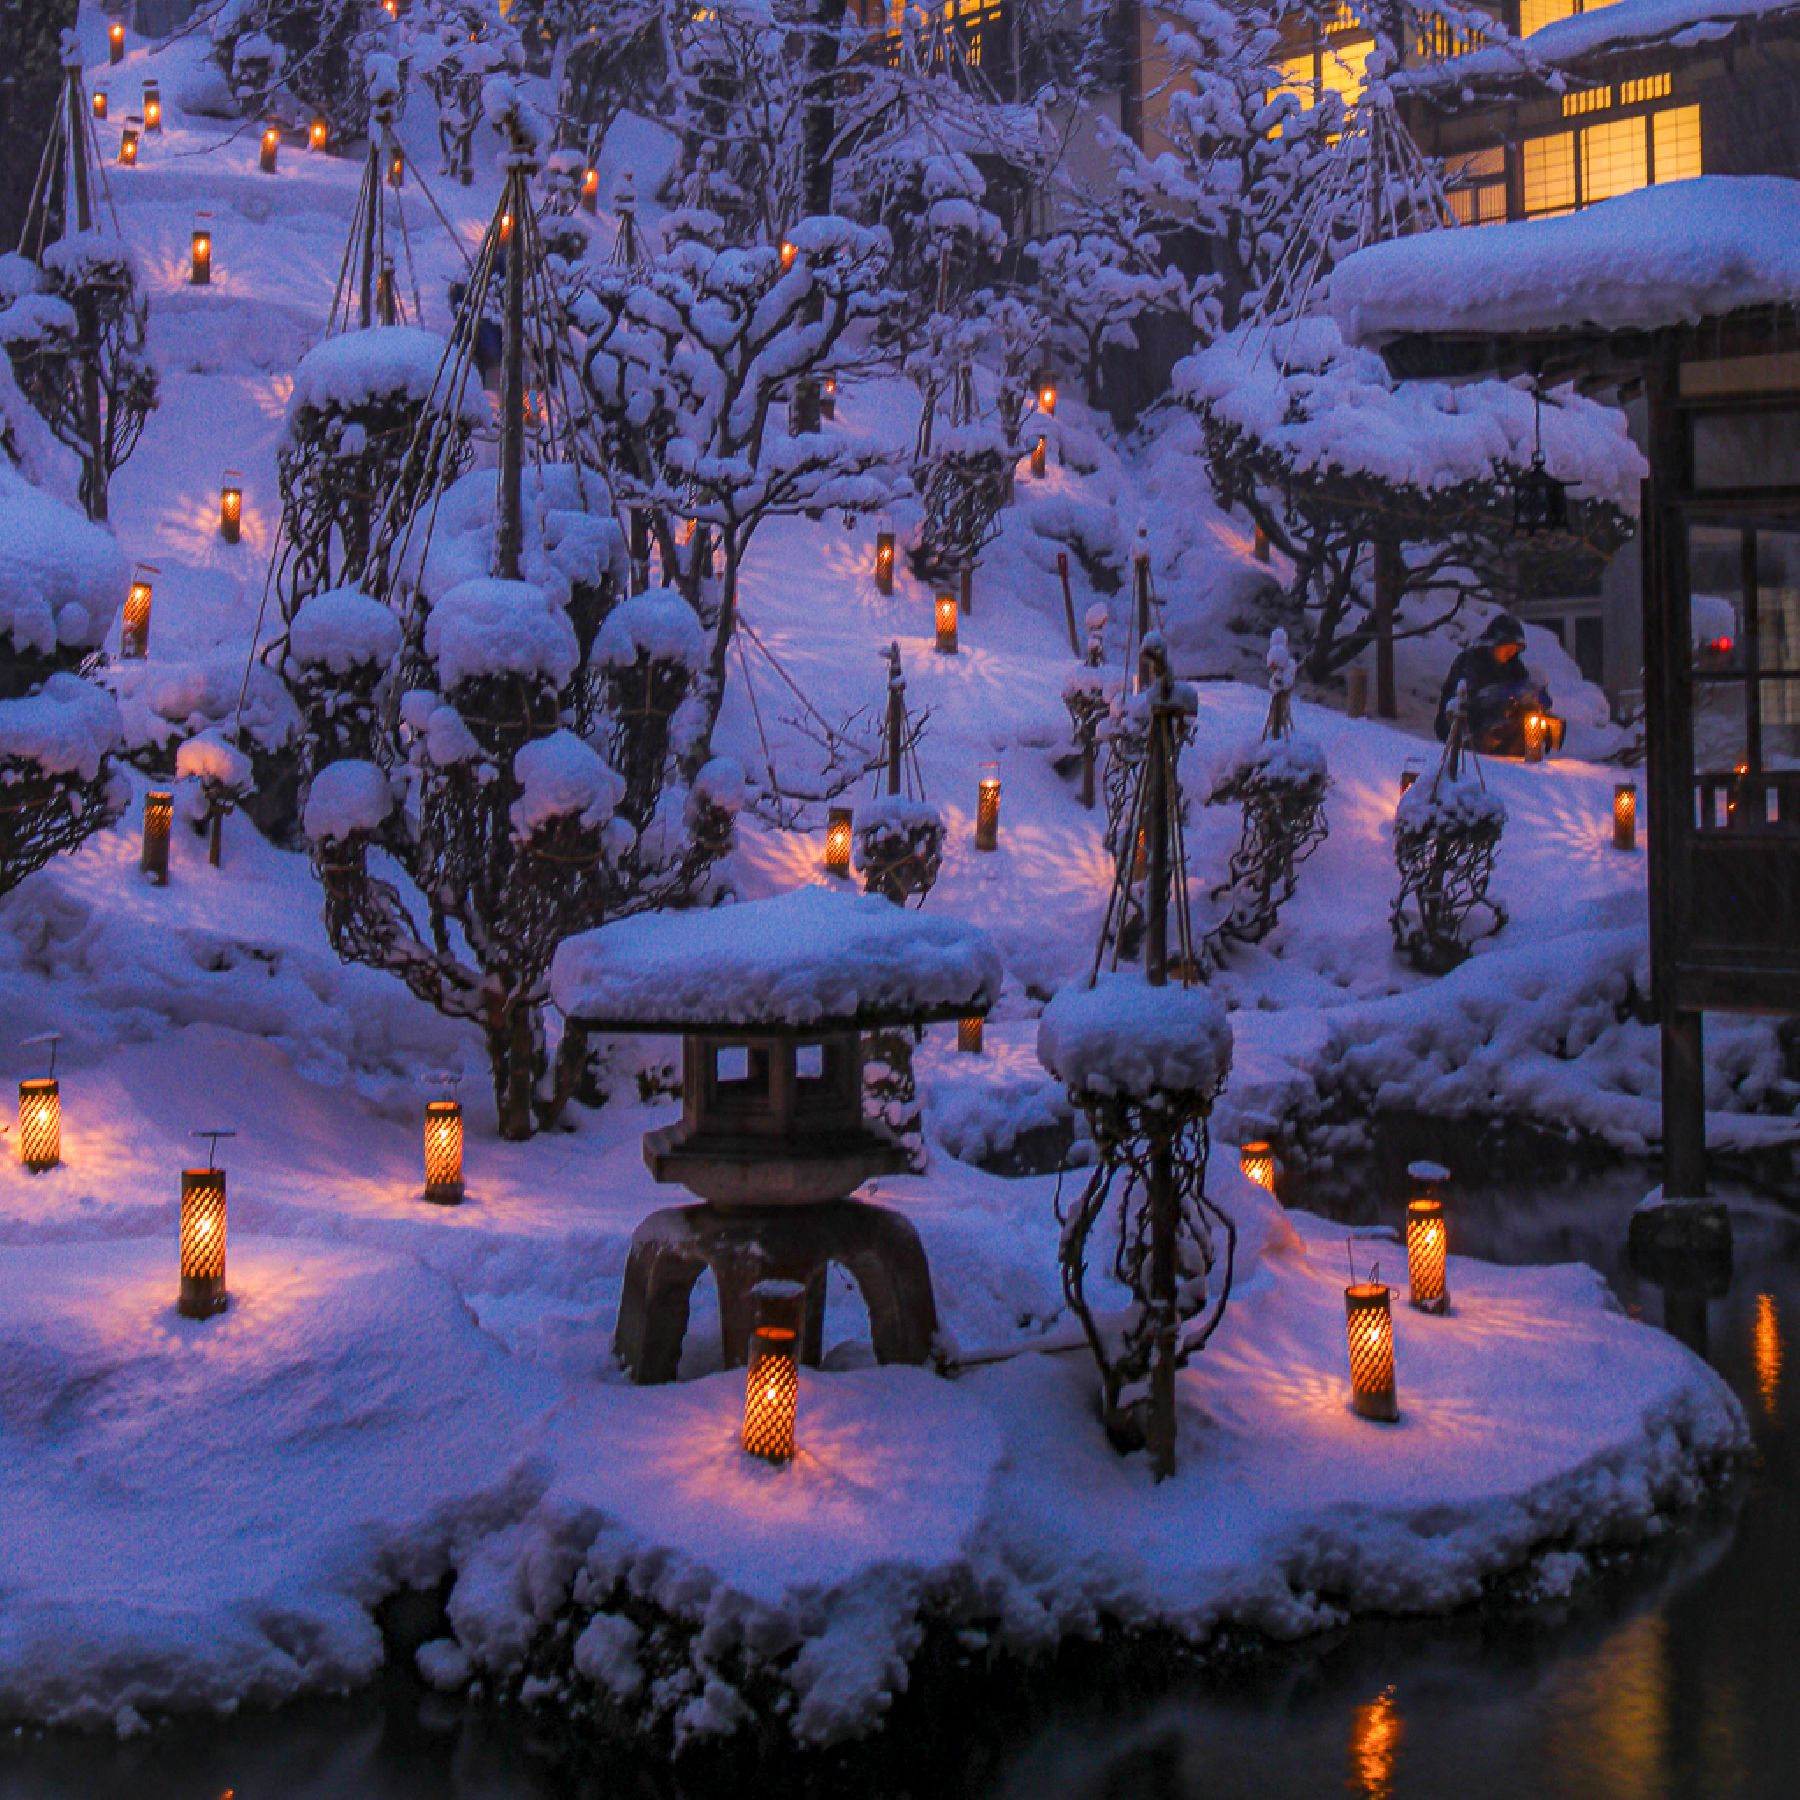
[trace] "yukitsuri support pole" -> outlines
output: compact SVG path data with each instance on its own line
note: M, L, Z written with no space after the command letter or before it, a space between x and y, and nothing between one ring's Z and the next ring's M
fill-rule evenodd
M529 161L524 147L516 138L511 151L503 206L522 224L506 248L499 483L496 532L496 572L502 579L517 580L521 577L522 531L522 474L524 439L524 287L523 224L530 201L524 174Z
M78 289L76 301L77 334L82 366L82 415L91 473L88 495L90 517L99 523L107 520L109 500L100 378L101 353L98 310L94 296ZM70 69L65 90L70 158L66 182L65 215L72 197L77 232L85 233L94 228L88 179L87 136L91 128L84 114L79 67Z
M1151 1148L1148 1198L1151 1211L1151 1304L1155 1317L1155 1345L1151 1370L1146 1442L1154 1478L1160 1481L1174 1473L1176 1444L1177 1276L1177 1200L1171 1141L1163 1133ZM1165 672L1157 678L1147 752L1144 816L1147 836L1145 975L1148 986L1161 987L1167 984L1168 898L1170 851L1169 835L1172 722L1166 706L1169 683ZM1146 594L1148 558L1140 559Z
M1067 551L1058 551L1057 563L1065 616L1065 621L1069 636L1071 653L1079 657L1083 652L1077 628L1073 604L1068 555ZM1091 795L1084 803L1091 807L1092 801Z
M901 674L899 646L894 642L888 651L889 671L885 733L886 793L891 797L898 797L902 791L902 771L904 716L904 682Z
M1394 624L1405 567L1398 541L1384 535L1377 539L1374 552L1374 623L1376 643L1376 715L1384 719L1397 718L1397 705L1394 648Z

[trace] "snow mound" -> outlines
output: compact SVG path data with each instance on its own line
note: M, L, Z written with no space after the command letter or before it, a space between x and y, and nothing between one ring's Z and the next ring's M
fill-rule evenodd
M595 829L604 824L624 796L624 782L590 745L566 728L522 746L512 760L521 795L509 808L514 837L527 839L559 818L574 816L584 828Z
M645 591L623 601L609 614L599 633L593 660L600 666L615 669L629 669L642 657L652 661L676 664L697 673L703 665L705 650L700 622L692 607L676 591L664 588Z
M628 1021L674 1029L710 1024L807 1026L934 1014L985 1013L999 995L1003 970L998 953L983 931L948 917L905 911L876 896L854 896L810 887L733 907L638 916L568 939L558 950L551 971L552 994L565 1015L591 1022Z
M305 599L290 626L290 648L301 665L324 668L339 676L360 668L384 666L398 656L402 641L401 626L387 607L354 587L337 587Z
M120 725L118 708L111 695L69 672L52 673L37 694L0 701L0 762L26 761L46 775L74 775L84 782L97 779L103 759L119 742Z
M309 790L302 820L307 837L317 843L341 842L356 834L374 833L393 810L393 799L387 777L374 763L348 758L328 765L315 775Z
M0 585L0 633L19 651L48 656L60 650L88 651L99 648L124 598L127 576L126 562L109 532L0 466Z
M430 608L425 627L424 647L447 691L468 681L504 676L542 679L560 688L576 668L578 652L574 631L565 614L554 606L542 590L531 583L488 577L465 582L449 591Z
M297 365L286 420L289 439L297 437L297 421L306 411L349 410L380 402L424 403L432 394L440 367L449 350L447 340L421 327L394 325L345 332L325 340L307 353ZM468 381L458 397L457 416L471 426L486 424L489 412L480 386Z
M1172 984L1154 989L1135 973L1103 973L1093 987L1065 986L1045 1009L1039 1022L1038 1054L1045 1067L1077 1095L1147 1097L1153 1093L1216 1098L1230 1073L1233 1035L1223 1005L1206 990Z

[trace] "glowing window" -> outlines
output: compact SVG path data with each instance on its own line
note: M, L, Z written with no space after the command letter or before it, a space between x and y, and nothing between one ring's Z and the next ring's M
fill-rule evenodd
M1620 99L1621 105L1636 105L1667 96L1672 88L1672 76L1668 71L1658 75L1643 77L1621 83Z
M1528 218L1573 210L1575 203L1574 133L1561 133L1525 140L1521 148L1524 210Z
M1563 95L1562 103L1563 117L1572 117L1609 108L1612 103L1612 90L1610 84Z
M1698 105L1666 109L1653 115L1651 121L1653 136L1653 165L1657 184L1693 178L1702 174L1701 110Z
M1551 23L1573 15L1578 9L1575 0L1521 0L1520 19L1520 35L1528 35Z
M1634 117L1607 122L1587 128L1582 134L1582 192L1584 205L1643 188L1648 182L1644 120Z
M1328 41L1321 60L1324 91L1340 96L1348 110L1353 108L1363 89L1367 61L1374 47L1372 38L1365 37L1350 42Z

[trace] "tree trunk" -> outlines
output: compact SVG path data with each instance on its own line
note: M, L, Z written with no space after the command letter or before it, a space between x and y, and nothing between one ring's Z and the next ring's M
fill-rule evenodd
M507 1141L524 1141L532 1136L535 1124L533 1101L537 1042L535 1005L519 995L502 1002L486 1034L493 1076L500 1135Z
M1397 704L1394 658L1394 620L1404 576L1404 565L1399 544L1391 538L1383 537L1376 540L1374 556L1374 632L1376 640L1376 713L1383 719L1397 718Z

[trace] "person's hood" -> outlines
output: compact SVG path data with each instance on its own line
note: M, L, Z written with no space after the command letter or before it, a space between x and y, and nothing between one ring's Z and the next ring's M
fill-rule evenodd
M1489 622L1477 642L1480 646L1491 649L1507 644L1513 644L1523 647L1525 642L1523 629L1515 617L1509 613L1503 611L1496 614Z

